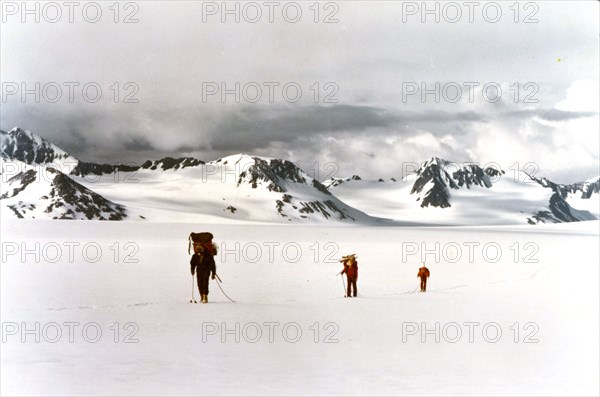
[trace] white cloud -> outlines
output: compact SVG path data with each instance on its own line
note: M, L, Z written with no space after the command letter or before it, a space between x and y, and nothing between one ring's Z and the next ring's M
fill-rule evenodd
M567 90L565 98L556 104L555 108L560 110L571 111L581 111L598 112L600 105L599 101L600 95L600 91L598 79L594 80L588 79L581 79L573 82Z

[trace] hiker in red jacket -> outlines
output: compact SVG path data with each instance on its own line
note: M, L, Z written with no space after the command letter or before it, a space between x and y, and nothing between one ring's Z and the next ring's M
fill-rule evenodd
M421 292L426 292L426 289L427 279L430 275L430 272L428 268L423 264L423 265L419 270L417 276L417 277L421 279L421 285L420 283Z
M357 297L357 286L358 268L358 264L356 260L356 254L345 256L339 261L344 264L344 269L339 273L343 275L345 273L347 277L347 290L346 297ZM353 289L353 295L351 295L351 289Z

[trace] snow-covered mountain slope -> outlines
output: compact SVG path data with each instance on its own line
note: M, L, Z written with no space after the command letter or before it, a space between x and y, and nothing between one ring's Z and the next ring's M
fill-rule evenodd
M331 178L323 182L323 185L327 188L334 187L346 182L357 180L361 180L362 178L361 177L357 175L353 175L352 177L346 178Z
M411 189L411 194L415 194L422 208L430 206L443 208L450 207L450 198L452 189L457 190L463 188L470 189L473 187L483 187L488 188L492 186L490 176L494 177L503 173L502 171L491 168L483 169L475 164L471 164L463 165L434 157L423 164L415 173L416 178Z
M237 188L248 184L254 189L261 187L273 192L282 193L281 198L276 201L277 212L283 217L288 219L317 218L358 221L373 221L365 214L343 203L329 192L321 183L311 177L290 161L277 159L270 159L239 154L209 163L218 167L225 173L231 169L232 164L236 170L237 178Z
M549 185L545 186L522 171L508 175L503 171L492 167L482 168L475 164L459 164L434 157L425 163L414 173L396 182L389 182L358 180L349 180L331 187L331 191L343 200L373 216L432 224L459 225L498 224L516 224L546 222L567 222L598 219L594 212L590 212L585 208L574 208Z
M186 157L175 159L171 157L166 157L160 160L152 161L149 160L142 164L141 168L154 170L158 169L162 170L177 169L182 169L188 167L195 167L205 162L191 157Z
M2 132L1 156L13 166L22 162L43 169L46 175L51 166L61 181L75 179L77 184L72 188L79 191L85 187L87 194L112 204L117 214L109 219L119 219L125 216L117 211L125 211L125 206L135 208L135 214L146 214L153 219L166 221L191 219L214 222L348 222L377 223L378 221L358 210L350 207L335 197L322 185L289 161L240 155L231 156L208 163L189 157L176 159L169 157L154 161L148 161L140 166L123 164L98 164L78 160L53 144L30 132L15 128L8 133ZM22 205L18 216L34 216L32 208L47 207L43 201L47 194L41 194L37 199L24 195L34 189L21 188L35 170L26 170L18 175L10 171L11 182L5 187L15 193L6 194L3 207L17 208L15 203L28 203L27 207ZM108 218L100 212L88 209L88 214L99 219ZM75 209L65 213L51 213L52 217L64 218L72 215ZM50 189L54 179L37 187L44 191Z
M591 198L595 194L600 194L600 177L592 178L586 181L567 185L563 184L557 184L543 177L541 178L535 178L541 185L551 187L555 191L565 198L569 196L579 197L584 199Z
M600 177L595 177L583 182L567 185L554 183L546 178L536 178L536 181L542 185L549 187L553 190L573 208L580 210L588 211L598 219L600 219Z
M50 164L56 169L66 174L70 173L77 165L79 160L69 154L57 146L50 142L31 132L16 127L8 132L0 131L0 151L5 159L16 160L32 165L39 164Z
M78 181L89 188L145 215L149 219L165 221L182 221L191 220L215 223L248 221L253 222L312 222L377 223L377 220L342 202L333 195L320 183L289 161L238 154L206 163L191 159L166 159L146 163L136 171L121 172L120 183L115 183L114 175L103 175L92 181L87 177L76 177Z
M159 160L149 160L143 163L141 166L133 164L101 164L90 162L86 162L80 161L71 173L78 176L99 175L115 173L132 173L140 169L161 170L163 171L171 169L182 169L188 167L194 167L204 163L203 161L190 157L178 158L166 157Z
M10 132L0 131L0 156L7 160L14 160L26 163L32 165L48 165L65 174L82 175L97 175L108 174L121 171L128 172L135 171L141 167L137 165L109 164L101 164L82 161L71 155L59 147L36 134L30 131L15 127ZM152 162L148 162L147 167L151 166Z
M570 185L558 185L544 178L532 178L520 171L509 175L493 167L482 168L475 164L459 164L435 157L423 163L416 172L402 179L367 181L356 175L349 178L336 178L320 183L290 161L239 154L206 163L191 157L175 158L169 157L141 164L98 164L79 160L50 142L28 131L16 128L7 133L0 131L0 156L5 160L3 180L12 179L2 189L4 207L10 204L10 214L24 216L43 216L82 219L123 219L126 209L132 209L128 219L150 218L161 221L195 221L219 223L261 222L276 223L302 222L315 223L328 222L407 225L423 224L478 225L576 221L598 219L600 215L600 178ZM79 191L78 195L65 193L50 210L34 214L33 208L48 208L47 198L55 183L70 185L69 191ZM42 171L46 176L51 169L56 175L37 186L45 192L32 197L28 181L34 172ZM75 205L75 197L84 197L82 207L67 208L66 204ZM60 201L66 207L57 210ZM21 169L28 164L35 169Z
M127 212L123 206L117 204L86 188L52 166L42 165L32 165L14 160L6 161L3 157L0 161L0 177L3 181L0 185L0 210L4 219L8 217L46 219L109 220L121 220L127 218Z

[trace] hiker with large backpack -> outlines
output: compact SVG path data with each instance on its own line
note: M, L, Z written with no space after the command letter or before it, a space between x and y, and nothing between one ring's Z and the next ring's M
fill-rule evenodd
M340 273L340 275L346 274L347 280L347 286L346 297L357 297L357 285L358 269L358 265L355 254L351 254L353 255L344 256L340 261L344 266L343 270ZM353 292L353 294L350 293Z
M192 242L193 242L194 253L191 258L190 263L192 277L195 273L202 303L208 303L209 285L209 276L214 280L216 275L216 266L214 257L217 253L217 246L212 242L213 234L204 232L206 233L191 233L189 239L188 253Z
M426 292L427 279L430 277L430 272L428 268L427 267L426 268L424 262L423 265L419 270L417 276L421 280L420 287L421 288L420 292Z

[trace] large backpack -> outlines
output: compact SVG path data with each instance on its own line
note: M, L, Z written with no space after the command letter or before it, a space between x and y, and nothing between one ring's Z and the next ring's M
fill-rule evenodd
M193 232L189 235L188 242L188 254L191 254L191 248L193 243L194 248L194 252L197 253L201 248L203 244L212 244L213 234L208 232L194 233Z
M352 255L343 256L341 260L339 261L341 262L345 265L352 266L356 264L356 258L357 258L356 254L350 254Z

